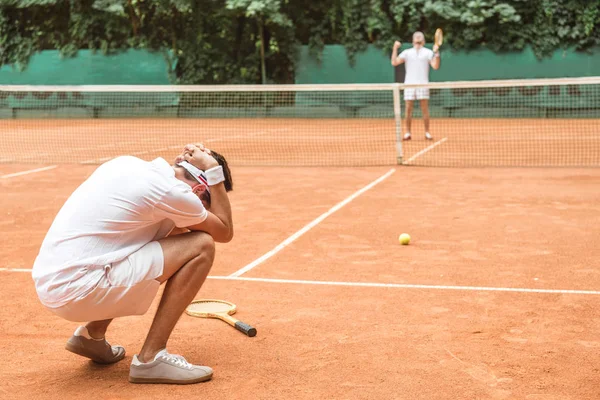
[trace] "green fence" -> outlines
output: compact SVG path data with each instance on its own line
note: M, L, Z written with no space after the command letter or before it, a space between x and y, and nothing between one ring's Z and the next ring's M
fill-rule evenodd
M115 85L121 84L136 85L169 85L169 71L163 55L141 50L134 50L112 55L105 55L87 50L81 50L76 57L63 58L58 51L43 51L33 56L27 68L22 72L8 65L0 67L0 84L7 85ZM71 92L0 92L0 117L11 118L55 117L60 118L112 117L126 114L151 116L157 112L157 107L169 107L177 104L178 100L176 93L164 93L123 94L118 97L119 101L115 102L114 94Z
M0 84L25 85L113 85L120 84L143 85L158 85L169 84L168 67L162 54L139 50L132 50L112 55L105 55L87 50L80 50L76 57L68 58L61 57L59 51L49 51L39 52L33 56L27 68L22 72L9 65L0 66Z
M558 50L549 58L538 60L532 50L528 48L518 53L504 53L498 54L488 50L464 51L454 51L445 44L442 48L442 64L439 70L431 71L430 78L432 82L513 79L556 78L570 77L600 76L600 48L588 53ZM391 50L385 51L371 46L364 52L356 55L354 66L350 63L345 48L340 45L327 45L324 50L320 62L310 54L306 45L301 49L300 58L296 70L295 83L301 84L324 83L385 83L394 81L394 70L390 63ZM403 50L409 46L403 45Z
M332 117L341 118L356 117L393 118L392 92L303 92L190 94L158 93L0 92L0 118L70 118L161 117L217 118L234 117L287 117L310 118ZM600 88L596 85L554 86L432 90L430 102L432 117L590 117L597 118L600 113ZM61 85L168 84L168 67L161 54L132 50L121 54L109 56L82 50L77 57L64 59L55 51L45 51L34 56L24 73L7 66L0 67L0 84ZM470 52L454 52L444 45L441 69L430 73L432 81L600 76L600 51L593 54L558 51L549 59L537 60L530 49L518 54L495 54L486 50ZM344 46L325 46L321 62L310 56L307 47L303 48L296 72L296 83L388 83L394 81L394 70L390 65L389 54L371 46L363 53L357 54L354 64L350 64Z
M596 85L568 85L564 86L544 86L432 90L430 102L432 115L436 117L503 117L510 118L533 117L600 117L600 87ZM440 70L430 70L431 82L513 79L558 78L592 76L600 76L600 51L589 53L580 53L572 51L558 51L548 58L539 61L530 48L518 53L497 54L485 49L469 52L455 51L444 45ZM320 62L310 55L307 47L303 47L296 73L296 84L330 83L381 83L394 81L394 69L390 64L390 53L371 46L364 52L356 55L354 65L350 61L344 47L339 45L325 46ZM354 114L375 107L368 102L357 104L359 97L348 96L337 104L340 108L355 107ZM379 97L378 110L385 110L391 107L389 98ZM312 99L315 104L325 105L322 100ZM300 94L304 103L309 95Z

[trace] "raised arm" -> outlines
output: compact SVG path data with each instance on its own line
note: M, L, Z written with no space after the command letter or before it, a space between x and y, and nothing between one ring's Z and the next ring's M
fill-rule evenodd
M403 63L404 63L404 59L398 57L398 50L401 46L401 42L397 41L394 44L392 53L391 58L391 65L395 67Z
M430 62L431 67L435 70L438 70L440 66L440 61L439 46L435 45L434 44L433 49L434 54L432 59Z

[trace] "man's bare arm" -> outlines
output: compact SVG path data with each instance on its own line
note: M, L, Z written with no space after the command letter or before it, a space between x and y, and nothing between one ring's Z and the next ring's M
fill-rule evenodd
M211 202L210 210L205 221L199 224L187 228L193 231L203 231L211 235L216 242L229 242L233 237L233 225L231 208L227 193L223 183L210 186ZM182 158L201 169L206 171L219 165L215 158L211 156L208 150L201 144L197 145L187 145Z
M187 228L193 231L203 231L211 235L216 242L229 242L233 237L233 225L231 208L229 200L223 183L220 183L211 187L211 208L207 218L204 222Z
M399 58L398 55L398 50L402 44L398 41L397 40L394 44L392 53L391 58L391 65L395 67L403 63L404 63L404 59Z
M440 61L439 46L435 45L433 47L434 56L432 60L430 62L431 67L435 70L438 70L440 65Z
M174 227L169 233L167 236L168 237L174 236L190 232L191 231L187 228L182 228Z

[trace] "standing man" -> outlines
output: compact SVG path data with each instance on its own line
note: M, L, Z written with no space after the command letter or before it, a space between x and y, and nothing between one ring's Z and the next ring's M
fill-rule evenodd
M224 157L199 145L187 145L172 165L160 157L151 162L128 156L119 157L100 166L67 200L53 222L43 242L32 273L38 295L43 305L60 317L70 321L87 323L79 327L65 345L67 350L105 365L122 360L126 352L122 346L111 346L104 337L113 318L144 314L150 306L161 284L165 284L163 295L141 351L132 358L129 380L135 383L164 383L187 384L209 380L212 376L212 368L190 364L183 357L167 352L167 342L177 322L206 279L214 259L216 242L229 242L233 235L232 215L227 193L232 187L231 175ZM175 228L187 228L184 233L173 236L171 231Z
M429 83L429 67L438 70L440 63L439 49L437 45L433 45L433 51L424 47L425 39L423 32L416 31L413 35L413 47L405 50L398 56L398 50L402 43L398 41L394 42L393 51L391 57L391 64L395 67L406 62L406 69L405 84L425 84ZM404 90L404 98L406 105L406 121L407 129L403 139L406 140L411 140L411 128L414 100L419 100L424 120L425 130L425 138L428 140L434 140L429 130L430 124L429 111L428 106L429 92L428 88L408 88Z

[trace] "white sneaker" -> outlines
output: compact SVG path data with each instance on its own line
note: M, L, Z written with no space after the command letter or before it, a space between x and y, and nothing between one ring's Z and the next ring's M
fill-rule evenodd
M409 132L405 133L405 134L403 138L403 140L411 140L412 136L411 138L411 134L412 133Z
M433 140L433 139L432 135L428 132L425 133L425 138L428 140Z
M206 381L211 379L214 371L208 367L193 365L186 361L184 357L178 355L170 354L164 348L155 357L153 361L146 363L141 363L135 354L130 367L129 381L133 383L152 383L175 384L191 384Z

